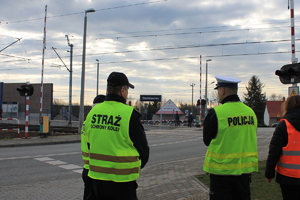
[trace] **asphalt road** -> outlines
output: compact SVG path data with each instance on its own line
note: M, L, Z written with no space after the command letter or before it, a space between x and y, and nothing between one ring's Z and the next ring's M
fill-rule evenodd
M38 186L50 187L42 193L56 191L55 187L63 187L61 193L63 193L70 189L70 183L74 186L71 197L68 196L59 198L66 199L80 199L81 197L83 186L81 179L82 164L80 146L79 142L70 144L47 145L39 146L33 146L6 148L0 148L0 199L24 199L25 193L30 193L31 189ZM207 148L202 141L202 132L198 129L186 129L178 131L170 130L159 131L161 130L152 130L147 132L147 136L151 152L149 161L147 167L167 162L203 156ZM258 145L260 150L266 152L273 132L275 128L259 128L258 135ZM13 196L14 193L21 192L19 188L25 188L22 197ZM266 159L266 154L260 154L260 159ZM30 195L39 195L39 191L36 191ZM31 196L31 199L36 199ZM9 188L10 192L7 191Z

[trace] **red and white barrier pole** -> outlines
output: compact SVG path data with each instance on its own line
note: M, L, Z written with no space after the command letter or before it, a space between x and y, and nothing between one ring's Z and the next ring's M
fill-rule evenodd
M291 49L292 57L291 59L292 63L297 63L297 60L295 54L295 30L294 13L294 0L290 0L290 10L291 26Z
M47 4L45 7L44 27L44 31L43 44L42 59L42 63L41 78L41 83L40 100L40 112L39 116L40 124L40 132L43 132L41 131L42 123L42 117L43 101L43 84L44 68L44 62L46 46L46 27L47 11Z
M199 122L200 128L202 124L201 125L202 121L202 114L201 99L201 90L202 76L202 55L200 55L200 85L199 83L200 87L200 103L199 107L200 111Z
M4 129L0 129L0 131L11 130L17 130L18 132L18 138L20 138L20 123L18 119L16 118L0 118L0 120L16 120L18 124L17 123L18 128Z
M23 138L28 139L28 131L29 117L29 96L26 96L26 108L25 123L25 137Z

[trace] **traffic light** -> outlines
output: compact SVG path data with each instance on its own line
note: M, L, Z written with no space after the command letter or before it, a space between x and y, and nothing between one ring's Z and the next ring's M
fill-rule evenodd
M293 64L289 64L282 66L280 70L276 70L275 73L275 75L279 76L280 81L284 84L300 83L300 63L295 63Z
M18 88L16 90L20 92L18 93L22 96L32 96L32 95L34 91L34 90L33 86L29 84L30 85L25 84L27 85L22 85Z
M201 103L201 105L206 105L206 100L204 99L200 99L202 100L198 99L197 102L196 106L199 107Z
M19 91L19 93L21 96L25 96L26 90L25 86L27 85L21 85L18 89L17 87L17 91Z

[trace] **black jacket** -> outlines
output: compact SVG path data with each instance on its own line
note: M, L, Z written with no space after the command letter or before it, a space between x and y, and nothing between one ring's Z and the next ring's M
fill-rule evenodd
M218 122L215 110L214 109L210 109L208 112L207 116L205 118L203 126L203 141L206 146L210 146L209 145L212 139L216 138L218 130ZM229 95L223 99L222 104L223 104L230 101L231 102L239 102L240 100L238 96L236 95Z
M284 121L280 121L275 129L274 133L269 146L269 151L268 158L266 164L265 177L269 179L274 178L275 176L275 168L278 161L282 153L282 148L286 146L288 142L288 136L286 127L286 123ZM287 114L283 117L286 119L294 126L296 130L300 131L300 108L296 108L286 113ZM300 187L300 178L294 178L282 175L282 174L277 173L276 176L276 182L277 182L281 184L288 184L299 185Z
M149 156L149 148L144 129L143 125L142 125L140 120L141 114L137 111L134 109L130 119L129 130L129 134L130 138L132 141L135 148L136 148L140 155L141 163L141 167L143 168L146 164L148 162ZM105 99L105 101L114 101L121 102L125 104L126 100L122 97L118 95L108 94Z
M189 114L191 115L188 115L188 121L189 123L193 121L193 115Z

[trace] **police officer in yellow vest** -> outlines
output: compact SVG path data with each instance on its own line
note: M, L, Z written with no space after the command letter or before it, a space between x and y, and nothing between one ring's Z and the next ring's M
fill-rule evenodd
M81 147L83 163L84 163L82 174L82 178L84 182L84 193L83 200L93 199L92 188L92 180L89 176L88 178L89 164L89 146L90 144L86 142L85 132L84 134L85 129L83 125L82 129L81 138ZM102 103L105 99L105 95L98 95L94 98L93 102L93 106L95 106L97 104Z
M253 110L241 102L237 94L239 81L238 79L226 76L216 76L217 82L216 89L218 93L219 102L223 105L216 106L212 109L210 109L204 121L203 132L203 141L208 148L205 157L203 168L204 171L210 174L210 200L250 200L250 191L251 173L258 170L257 134L257 119Z
M143 168L147 162L149 157L149 149L144 129L139 119L141 115L132 107L125 104L127 99L129 88L135 88L129 82L125 74L118 72L112 72L107 79L107 95L104 102L93 107L87 116L84 124L86 137L87 142L90 144L89 163L89 168L88 176L94 180L92 181L93 187L94 199L115 200L137 200L136 192L137 186L136 180L139 178L141 168Z

